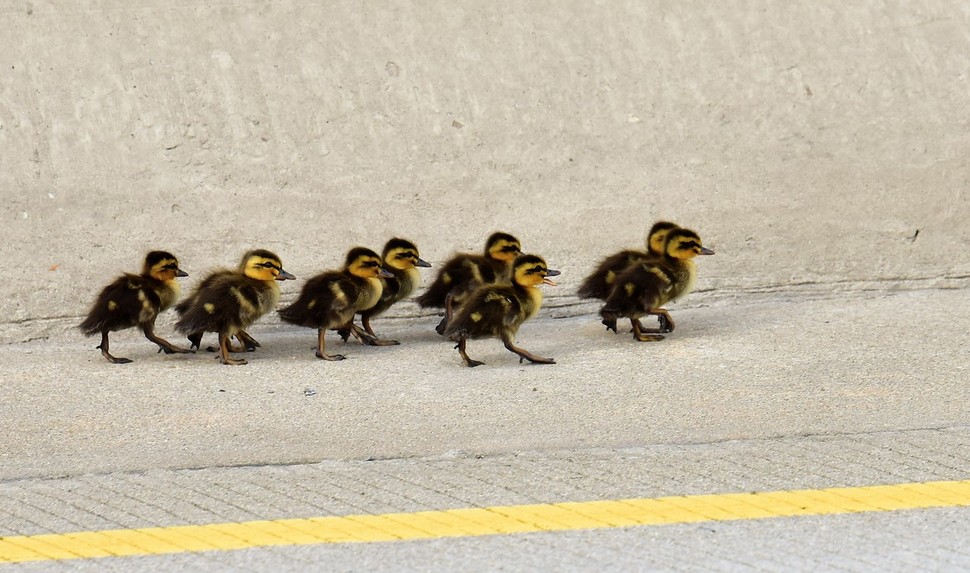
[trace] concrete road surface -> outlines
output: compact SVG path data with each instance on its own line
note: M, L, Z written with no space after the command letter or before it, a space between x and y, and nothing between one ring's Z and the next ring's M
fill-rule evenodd
M970 304L970 105L970 9L965 2L922 0L903 4L610 2L406 4L136 1L69 6L41 1L0 3L0 257L5 269L0 314L0 559L29 558L17 571L551 570L967 571L965 482L970 474L968 389ZM112 349L135 363L112 366L75 329L100 288L120 272L137 270L147 250L170 249L189 273L182 289L255 247L273 249L299 281L284 284L282 303L293 300L305 278L339 264L354 244L379 249L390 236L409 237L436 268L456 251L477 251L495 229L510 232L564 274L537 317L520 330L519 344L558 363L523 366L496 341L473 341L468 351L485 366L463 369L456 351L431 330L438 318L406 301L374 324L402 345L377 349L331 340L349 359L327 364L312 357L313 334L267 317L251 329L263 345L243 368L221 366L207 353L166 357L132 330L112 337ZM478 537L468 522L436 538L277 547L259 535L226 538L245 523L297 519L420 519L423 513L582 503L727 503L742 492L787 499L815 499L722 521L629 519L592 530L561 523ZM603 255L642 245L647 228L661 218L696 230L717 255L701 260L696 292L671 306L678 328L663 342L644 344L604 331L592 303L575 298L576 286ZM145 528L202 527L178 547L121 542ZM821 503L825 488L854 488L851 503ZM163 314L158 333L176 341L171 313Z

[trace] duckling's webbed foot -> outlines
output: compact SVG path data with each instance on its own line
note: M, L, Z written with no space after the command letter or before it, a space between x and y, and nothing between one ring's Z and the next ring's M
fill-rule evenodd
M351 334L351 329L348 327L342 327L336 330L336 331L344 343L347 343Z
M143 331L147 339L159 346L159 352L165 352L165 354L184 353L195 353L193 349L180 348L154 334L153 328L152 324L143 326Z
M110 354L109 350L108 333L103 331L101 344L95 348L102 350L101 353L109 362L116 364L123 364L132 363L131 359L120 357L116 357Z
M555 360L551 358L541 357L533 354L523 349L516 347L513 343L510 338L503 337L503 342L506 348L512 352L520 356L520 364L523 358L524 359L537 364L555 364Z
M471 359L466 352L467 339L465 333L460 333L457 343L455 347L459 352L463 360L464 364L468 367L476 367L484 364L483 362Z
M235 334L237 339L245 348L246 352L253 352L262 345L246 332L241 330Z
M664 331L659 328L648 328L644 327L642 323L639 319L635 318L631 318L631 328L630 332L634 333L638 331L642 333L660 333Z
M633 331L634 340L645 342L663 340L665 337L659 334L649 334L644 332L638 320L631 320Z
M244 359L234 359L229 356L230 349L229 340L229 335L223 333L219 333L220 355L220 359L223 364L230 365L244 365L248 362Z
M318 331L318 345L315 354L320 359L331 361L337 361L346 359L344 355L338 354L331 355L326 353L325 348L325 335L326 329L320 328Z
M381 339L371 333L367 332L354 324L350 324L347 328L349 328L354 337L358 339L363 345L378 346L388 346L401 344L400 342L395 340L389 340Z

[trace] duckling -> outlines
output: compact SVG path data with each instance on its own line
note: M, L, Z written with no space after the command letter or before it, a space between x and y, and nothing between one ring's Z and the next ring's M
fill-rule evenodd
M635 263L639 263L649 260L659 260L663 258L665 240L670 231L680 227L676 224L666 221L657 221L648 232L646 243L647 251L627 250L621 251L609 256L602 260L594 271L584 279L577 292L579 298L597 298L605 301L609 296L615 281L616 276ZM659 315L660 327L656 332L669 332L673 329L666 322L664 316ZM607 328L616 332L616 321L603 320L604 324ZM639 322L638 318L630 321L635 321ZM642 323L639 328L643 330Z
M445 308L445 316L435 329L440 334L444 334L448 323L454 313L454 308L458 305L478 286L497 282L508 282L511 278L511 264L521 252L521 244L515 237L507 233L495 232L487 239L483 256L469 253L457 254L445 263L439 272L435 280L417 300L420 306L426 308Z
M103 289L92 306L87 317L78 327L87 337L101 333L101 342L98 348L108 361L117 364L131 363L130 359L110 355L108 333L136 326L140 327L148 339L158 345L166 354L191 352L191 350L180 348L154 334L154 323L159 313L169 308L179 298L180 286L176 278L188 276L179 266L176 256L164 251L151 251L146 255L140 275L125 273Z
M190 295L175 305L176 312L181 316L193 306L199 294L222 277L228 275L244 273L246 268L248 252L242 258L237 266L236 270L226 269L217 269L211 272L198 284ZM248 353L254 351L262 345L243 330L239 330L234 336L245 348ZM187 335L191 348L200 349L203 331L198 331ZM205 349L210 352L217 352L217 348L209 346Z
M209 277L208 284L198 290L176 324L176 329L189 336L204 332L217 332L219 336L219 348L221 363L229 365L240 365L248 363L243 359L234 359L229 356L230 352L243 352L244 348L231 347L229 343L231 337L236 336L243 340L238 334L277 305L280 295L279 281L296 279L293 275L283 270L280 258L269 250L257 249L246 253L243 258L242 271L218 271Z
M538 284L557 285L547 277L560 275L560 271L549 269L542 257L523 253L514 260L511 285L493 284L480 286L471 293L449 322L444 334L457 343L457 348L466 366L474 367L484 363L471 359L466 353L467 338L500 337L508 350L520 356L520 362L524 359L534 363L547 364L555 363L554 359L541 357L515 346L514 339L521 324L535 315L541 306L543 296Z
M362 342L369 344L398 344L397 340L379 340L370 323L370 318L381 314L397 302L410 296L422 279L416 267L431 267L429 263L420 258L418 249L412 242L399 238L392 238L385 244L382 254L383 268L392 274L392 277L381 279L383 288L380 300L371 308L358 311L364 331L373 338L361 338ZM342 327L337 331L345 342L351 333L351 327Z
M675 327L673 320L662 305L686 295L693 290L696 277L696 267L692 259L698 255L713 255L714 251L703 246L700 238L694 231L680 228L670 231L665 242L663 259L649 260L633 265L617 276L614 286L600 313L605 323L610 320L615 324L617 317L631 318L634 338L639 341L655 341L664 339L662 335L645 333L636 319L647 314L662 316L671 330Z
M371 308L380 302L383 290L381 278L393 278L392 274L381 267L381 258L373 250L357 246L348 252L343 269L327 271L310 278L305 284L297 300L279 312L280 318L289 323L318 329L317 357L326 360L343 360L345 356L338 354L328 355L325 350L325 331L345 327L359 333L360 329L351 323L357 311Z

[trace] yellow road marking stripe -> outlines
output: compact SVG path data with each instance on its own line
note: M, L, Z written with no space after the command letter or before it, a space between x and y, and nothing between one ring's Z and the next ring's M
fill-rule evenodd
M941 507L970 506L970 480L855 487L699 495L457 509L376 515L354 515L128 529L0 537L0 563L164 554L274 546L391 541L604 528L813 515L828 515Z

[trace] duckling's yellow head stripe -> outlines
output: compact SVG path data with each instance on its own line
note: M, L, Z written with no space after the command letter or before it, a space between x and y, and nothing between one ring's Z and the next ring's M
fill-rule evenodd
M678 228L676 224L665 221L657 221L651 228L648 234L647 242L648 252L659 255L663 253L666 240L671 231Z
M515 237L506 233L495 233L486 241L486 255L494 259L506 261L513 261L521 252L521 244Z
M266 257L257 255L252 255L246 259L244 274L248 277L263 281L274 280L279 275L282 270L282 265L279 259Z

